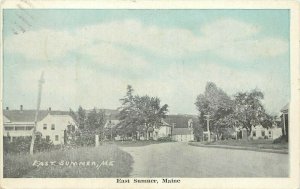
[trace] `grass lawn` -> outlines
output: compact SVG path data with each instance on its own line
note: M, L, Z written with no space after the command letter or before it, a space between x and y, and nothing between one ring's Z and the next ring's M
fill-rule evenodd
M147 140L143 140L145 141L138 140L140 141L111 141L106 143L110 144L114 144L122 147L132 147L145 146L153 144L166 143L162 141Z
M98 147L83 147L75 149L65 150L57 150L49 152L39 153L33 155L25 154L21 155L9 154L4 155L4 178L18 178L22 177L43 178L88 178L123 177L128 177L132 169L131 167L133 160L130 154L121 150L115 145L110 145L106 144Z
M198 144L211 145L223 145L234 146L249 147L253 147L263 149L288 149L288 143L281 143L273 144L273 142L272 140L268 140L261 139L257 140L222 140L211 142L201 142Z

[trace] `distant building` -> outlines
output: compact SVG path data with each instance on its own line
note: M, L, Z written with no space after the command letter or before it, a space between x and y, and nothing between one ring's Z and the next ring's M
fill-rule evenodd
M195 139L193 126L197 123L198 120L196 116L188 115L170 115L164 120L170 125L172 125L172 131L171 136L172 134L172 140L180 142L183 142L194 141Z
M141 139L147 140L151 139L154 140L158 140L159 138L170 137L171 135L171 127L168 123L163 120L162 120L160 124L156 127L149 127L147 131L148 132L142 132L141 136L139 136L143 138Z
M281 135L282 137L282 132L281 128L274 126L271 128L265 128L261 125L256 125L258 126L252 126L252 130L250 134L250 138L255 139L253 140L262 139L271 139L273 140L279 138Z
M64 134L67 129L75 131L75 123L73 119L68 113L69 112L60 112L56 111L58 112L49 112L46 117L37 123L37 131L41 133L43 138L47 140L51 140L52 141L54 145L60 144L64 144L65 139L64 138L65 134Z
M289 104L287 104L279 111L281 112L281 116L280 116L282 124L282 128L283 132L282 130L284 136L287 136L288 139L289 123Z
M194 137L193 130L190 128L174 128L172 132L172 140L179 142L185 142L194 141Z
M36 131L40 133L45 140L51 140L55 144L64 144L64 131L68 129L75 129L75 123L73 119L69 114L69 112L63 111L51 111L51 107L47 110L40 110L37 120L37 126ZM8 137L11 141L18 137L25 137L32 136L33 129L34 125L36 110L24 110L22 104L19 110L9 110L7 107L3 112L4 121L3 124L4 125L3 132L3 136Z

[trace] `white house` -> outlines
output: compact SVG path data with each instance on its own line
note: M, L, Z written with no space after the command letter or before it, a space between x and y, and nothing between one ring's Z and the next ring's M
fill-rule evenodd
M280 137L282 134L282 129L275 126L274 126L271 128L265 128L261 125L255 125L257 126L252 126L251 131L250 138L255 139L253 140L260 139L271 139L273 140Z
M195 140L195 137L193 129L193 125L196 124L198 118L192 115L169 115L166 119L167 123L171 125L172 125L172 130L171 132L172 140L180 142L184 142L193 141Z
M162 120L159 126L155 127L148 127L148 129L147 130L146 126L141 128L144 128L138 131L137 130L136 136L138 140L158 140L159 138L171 136L171 126L163 120ZM112 129L118 130L118 124L121 122L118 120L108 120L105 125L104 127L107 131L114 130ZM114 139L116 140L133 139L131 133L128 133L130 136L122 134L121 135L117 133Z
M154 128L149 130L148 128L148 139L151 138L154 140L159 140L157 139L166 137L171 136L171 126L163 120L162 121L162 122L160 126L156 128Z
M174 128L172 132L172 140L179 142L186 142L193 141L194 139L194 134L192 129L190 128Z
M19 110L9 110L8 106L4 111L3 109L3 136L9 138L11 142L12 141L17 137L24 137L31 136L32 134L32 130L34 126L35 116L35 110L23 110L23 106L21 105ZM38 117L37 116L37 121L39 121L45 117L47 115L48 111L40 111L40 113Z
M63 111L51 111L50 107L49 110L40 110L37 120L37 130L42 136L44 138L51 140L55 144L64 144L64 130L65 130L73 126L75 127L75 123L73 119L69 114L69 112ZM23 110L23 106L21 105L19 110L9 110L7 107L3 112L3 118L4 116L3 123L4 127L3 128L3 136L8 138L12 141L17 137L27 137L32 136L32 130L35 124L34 125L36 110Z
M51 114L51 112L49 112L49 114L43 119L37 123L37 131L41 133L43 138L47 140L51 140L52 141L54 145L60 144L64 144L65 139L64 138L64 134L65 130L71 129L74 130L76 129L75 126L76 125L73 119L70 115L66 114Z

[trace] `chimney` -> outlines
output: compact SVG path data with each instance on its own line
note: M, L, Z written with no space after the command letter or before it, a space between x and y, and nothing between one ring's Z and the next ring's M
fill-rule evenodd
M9 110L9 107L6 107L6 110Z
M20 105L20 111L23 111L23 105Z

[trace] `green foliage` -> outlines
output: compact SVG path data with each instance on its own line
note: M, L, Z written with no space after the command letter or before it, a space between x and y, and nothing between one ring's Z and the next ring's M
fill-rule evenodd
M234 117L236 118L236 122L244 128L246 128L249 134L251 131L251 126L254 125L262 124L262 126L267 127L271 127L272 125L272 120L271 116L267 114L262 104L261 100L263 100L264 96L262 92L256 89L253 90L249 92L240 92L235 95L235 106Z
M75 142L77 146L94 146L95 144L95 134L92 130L86 129L81 129L80 132L79 136L76 138L76 142Z
M86 116L86 112L80 105L77 112L78 113L74 112L71 108L70 110L70 114L73 118L77 125L79 129L83 129L85 128Z
M207 82L204 94L200 94L197 98L195 104L200 113L199 120L200 124L206 132L207 128L206 118L203 116L209 114L211 119L210 124L210 131L214 131L215 133L220 134L220 127L229 127L227 116L231 114L233 110L234 104L234 103L231 99L223 90L219 88L212 82Z
M283 135L273 141L273 144L286 144L288 141L288 137L285 135Z
M15 138L11 143L7 137L4 137L3 142L4 142L3 146L4 150L4 153L21 154L29 153L30 145L31 141L31 137L19 137ZM35 137L34 152L50 151L50 150L54 149L54 146L52 142L47 140L46 139L39 136Z
M105 116L105 112L103 111L97 111L95 107L90 113L87 113L80 105L76 114L74 111L70 110L70 113L74 119L79 128L75 133L68 133L74 141L71 141L67 142L71 145L82 146L88 146L95 145L95 135L98 134L100 138L100 139L104 139L100 137L104 136L103 135L105 122L106 121Z
M96 131L98 134L103 129L105 122L105 116L104 111L101 111L97 112L95 108L87 115L86 123L85 124L87 129L94 131Z
M145 130L150 127L159 127L159 126L163 117L164 119L168 110L168 105L166 104L161 107L160 103L160 99L157 97L151 97L147 95L143 96L139 96L137 95L133 96L133 90L132 86L128 85L127 90L126 96L120 100L122 104L118 111L120 111L119 118L120 122L118 126L120 127L119 132L124 134L131 133L135 133L138 131Z
M254 125L262 124L263 127L271 127L273 124L273 118L267 114L263 106L261 101L263 100L264 96L262 92L256 89L249 92L238 92L232 100L223 90L219 88L212 82L208 82L206 86L204 94L198 95L197 99L195 104L200 113L199 120L200 124L206 131L206 120L203 114L207 114L211 115L210 130L218 134L218 136L224 134L224 128L241 127L246 128L249 134L251 131L251 126Z
M172 139L169 135L168 137L164 137L158 138L158 140L156 141L161 142L171 142L172 140Z

